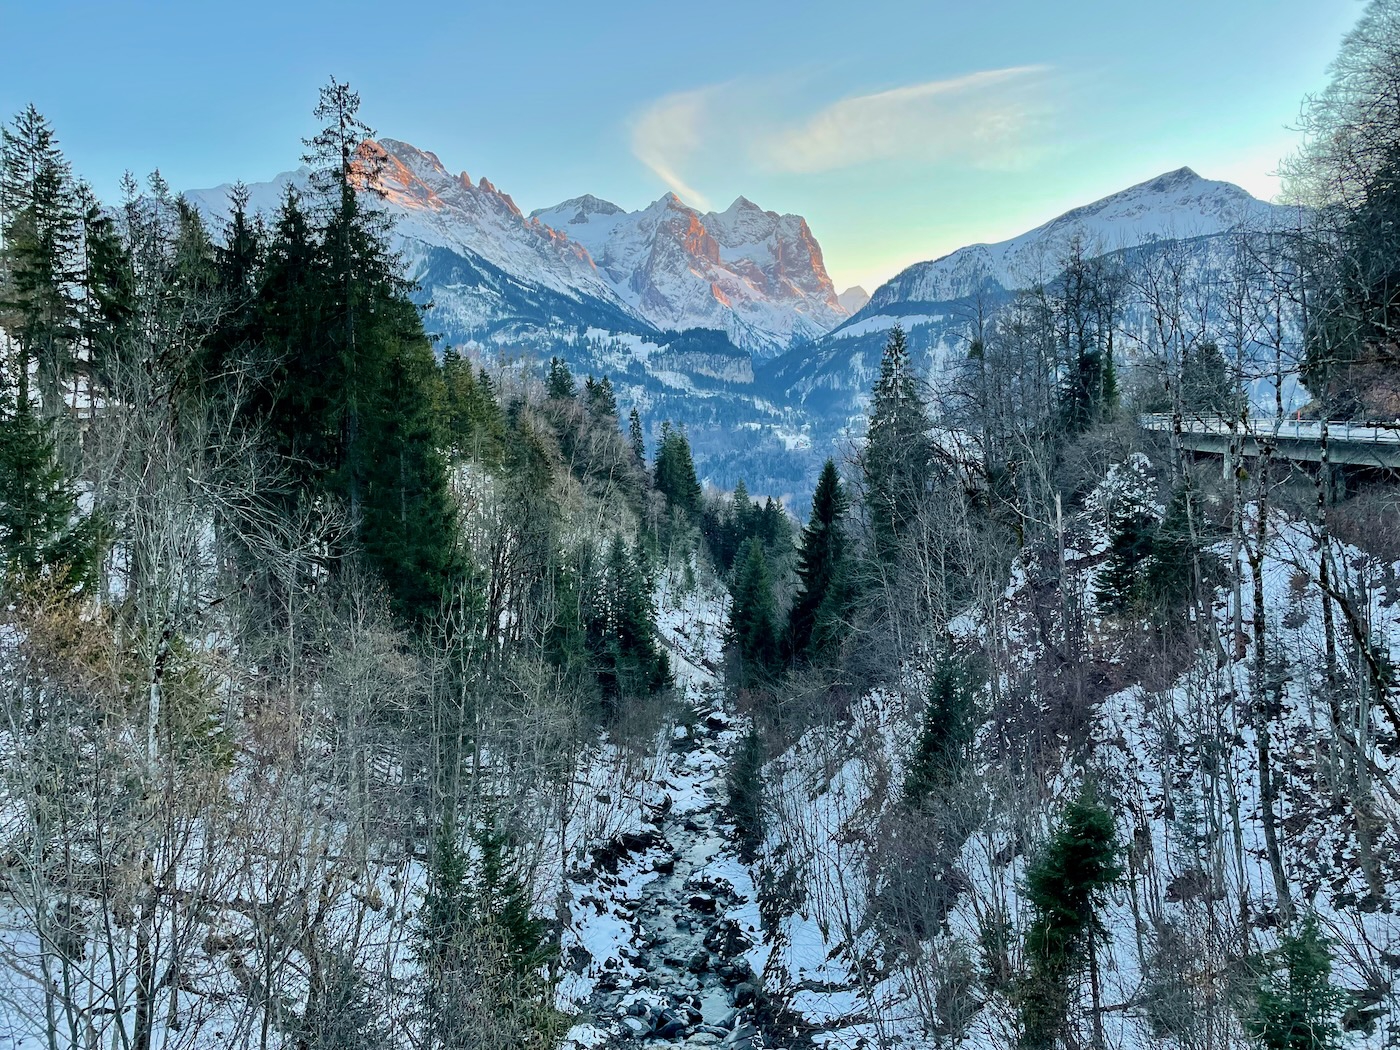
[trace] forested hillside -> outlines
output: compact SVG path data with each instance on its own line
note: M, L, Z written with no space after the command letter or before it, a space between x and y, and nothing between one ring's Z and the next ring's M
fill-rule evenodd
M0 1049L282 1047L292 1050L583 1050L619 1046L1315 1049L1400 1043L1400 691L1400 360L1400 197L1400 4L1372 0L1305 114L1307 143L1287 171L1294 223L1246 224L1120 251L1068 235L1034 281L939 320L945 352L929 372L899 323L887 328L857 440L805 480L810 505L786 507L767 476L703 486L684 424L706 391L755 378L725 335L697 328L644 344L581 327L573 335L609 373L432 339L433 310L396 255L378 148L351 88L332 79L319 96L298 179L268 213L234 186L227 216L202 213L153 174L103 203L68 166L52 125L31 105L4 126L0 186ZM642 375L677 375L676 394L631 404L623 394ZM482 268L484 296L513 280Z

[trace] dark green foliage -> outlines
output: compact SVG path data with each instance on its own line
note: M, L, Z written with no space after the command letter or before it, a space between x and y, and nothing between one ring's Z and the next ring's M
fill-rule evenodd
M779 657L775 602L767 560L761 540L756 537L747 541L736 562L728 636L729 641L740 657L742 681L751 686L766 681L777 669Z
M606 376L596 382L590 374L585 383L585 403L590 416L605 421L612 426L616 426L618 413L615 395L610 379Z
M1395 333L1400 324L1400 246L1395 232L1400 228L1400 146L1390 142L1384 147L1389 156L1368 180L1357 201L1345 210L1331 256L1316 278L1318 286L1305 333L1301 373L1303 381L1333 419L1387 413L1394 404L1400 371L1400 357L1395 348Z
M574 378L566 362L562 359L556 356L551 358L546 387L546 396L551 399L564 400L573 400L577 394Z
M1236 399L1226 360L1214 341L1207 341L1189 348L1182 363L1181 386L1182 407L1189 412L1205 415L1228 414Z
M511 845L508 836L489 818L479 823L473 834L475 858L471 905L480 921L489 921L500 932L510 964L518 975L524 977L542 968L551 959L553 946L550 942L548 923L531 915L531 897L523 876L511 858Z
M473 857L458 845L454 831L446 825L436 838L429 864L427 889L420 913L414 952L423 973L419 992L424 1045L445 1050L472 1050L479 1044L476 1034L483 1021L503 1029L507 1018L519 1026L518 1046L540 1045L535 1025L553 1020L550 1005L552 985L540 972L557 949L549 935L548 925L531 915L529 893L520 870L512 858L510 840L487 818L472 832ZM533 1002L534 1011L521 1008Z
M7 574L20 580L49 575L66 588L89 588L96 583L100 567L103 530L100 517L79 515L76 491L58 461L49 425L37 416L29 402L23 401L0 417L0 552L4 556Z
M701 490L696 474L689 444L683 431L668 424L663 425L660 443L657 449L654 467L654 486L666 499L668 508L691 514L698 513L700 506Z
M492 467L499 466L504 457L507 438L507 424L505 416L496 400L489 377L474 372L470 361L462 357L456 347L449 347L444 351L441 365L444 417L447 444L454 462L469 460Z
M765 837L762 804L763 783L762 770L764 759L763 745L756 727L751 727L732 759L726 778L727 799L726 813L735 826L740 856L746 863L753 863Z
M1062 272L1043 290L1050 309L1060 366L1061 384L1059 403L1060 424L1066 437L1074 437L1114 417L1119 400L1113 342L1121 276L1104 257L1090 257L1080 237L1072 238L1061 260Z
M82 283L83 269L78 247L83 225L71 172L48 122L31 103L0 134L0 239L4 276L0 283L0 321L17 343L17 358L6 380L18 389L20 402L30 401L30 365L36 366L40 407L51 418L64 409L62 383L71 376L78 319L74 291Z
M922 507L929 483L932 454L930 432L932 424L913 372L904 331L896 324L883 351L880 374L873 391L866 446L860 458L865 481L865 499L877 555L888 562L897 556L901 537Z
M1183 485L1173 492L1165 515L1152 540L1150 554L1145 564L1143 586L1148 599L1161 615L1161 622L1170 626L1192 598L1196 568L1199 564L1203 585L1209 587L1214 583L1219 571L1219 559L1202 549L1199 539L1193 543L1188 501L1193 498L1190 489Z
M582 600L585 635L602 691L605 707L616 714L626 699L654 693L668 686L671 680L669 662L656 634L654 609L640 551L629 551L620 534L615 534L609 549L599 589Z
M1110 340L1103 353L1103 364L1101 378L1101 394L1103 415L1105 419L1110 419L1117 414L1121 404L1117 376L1117 370Z
M1112 814L1087 787L1066 808L1051 839L1027 870L1024 896L1033 909L1033 919L1025 934L1024 951L1026 971L1017 989L1022 1027L1022 1050L1053 1050L1066 1036L1082 969L1091 962L1096 945L1107 935L1099 916L1107 889L1122 875Z
M1266 968L1255 986L1252 1007L1245 1018L1246 1029L1253 1042L1264 1050L1330 1050L1341 1045L1340 1013L1350 1002L1350 995L1331 983L1332 960L1328 941L1319 928L1316 916L1310 912L1290 931L1281 936L1278 948L1264 960Z
M938 659L928 690L927 701L920 733L906 772L903 794L906 804L915 808L944 790L958 779L967 765L976 728L974 700L965 668L956 658L945 656Z
M638 411L634 406L629 413L629 425L628 430L630 447L637 465L644 465L646 456L644 435L640 416Z
M845 540L842 522L848 503L833 461L828 459L823 467L813 499L808 525L802 530L797 565L799 589L789 616L787 640L788 651L792 657L821 660L830 655L830 643L839 632L837 624L845 618L838 586L844 578ZM814 637L823 643L818 647L813 644Z
M253 379L252 393L237 398L249 431L261 435L286 484L273 494L287 514L328 501L344 506L354 531L346 548L328 552L330 569L357 555L383 580L394 607L407 622L420 623L436 612L442 595L465 579L443 450L498 453L503 431L493 400L457 355L447 355L440 373L389 242L384 214L363 205L357 185L374 168L374 156L360 147L368 132L356 115L358 98L335 80L322 91L316 114L326 126L309 144L315 194L310 212L289 188L263 248L237 200L222 248L214 250L193 212L180 209L175 274L190 295L219 293L232 307L208 337L195 385L216 397L236 372Z
M1115 515L1111 521L1110 544L1106 562L1098 577L1096 591L1099 602L1108 609L1123 611L1140 608L1149 590L1145 574L1145 564L1152 557L1158 522L1149 514L1137 509Z
M113 369L129 336L136 310L135 281L128 254L112 218L86 187L80 187L79 196L83 222L84 263L78 325L82 341L89 353L89 390L95 384L100 388L110 386ZM245 300L239 298L238 303L246 310Z
M432 395L439 378L432 352L425 340L413 340L411 327L396 342L384 378L364 414L365 442L368 452L360 536L365 554L385 583L397 610L408 622L423 623L440 609L442 600L465 575L466 563L458 544L456 514L449 490L436 409L439 398ZM417 316L404 309L404 324L417 324Z
M714 562L721 572L728 572L732 569L736 554L748 539L757 533L760 511L751 500L745 481L741 477L728 501L721 496L713 496L705 501L702 511L701 527Z

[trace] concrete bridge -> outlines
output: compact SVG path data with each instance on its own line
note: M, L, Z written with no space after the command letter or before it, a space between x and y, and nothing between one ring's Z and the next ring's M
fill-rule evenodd
M1181 427L1181 445L1192 452L1222 456L1229 452L1232 440L1242 440L1241 451L1245 457L1257 457L1265 444L1271 446L1274 455L1299 462L1320 463L1322 458L1323 421L1313 420L1261 418L1251 420L1241 434L1239 421L1231 421L1219 416L1192 416L1183 416ZM1400 421L1345 421L1327 421L1327 458L1331 465L1392 471L1400 469ZM1147 431L1170 433L1173 428L1170 414L1141 416L1140 427Z

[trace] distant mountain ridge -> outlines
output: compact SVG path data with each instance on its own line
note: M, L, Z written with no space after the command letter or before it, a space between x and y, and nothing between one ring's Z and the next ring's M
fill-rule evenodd
M498 295L487 294L474 304L463 287L434 283L441 266L424 265L440 249L481 261L519 282L586 306L585 313L621 313L633 319L623 330L637 332L715 329L726 332L735 345L763 359L819 337L848 317L826 272L820 247L803 218L763 210L741 196L726 212L701 214L670 193L636 213L588 194L526 216L507 195L483 177L474 182L466 172L453 175L434 153L390 137L366 143L380 158L379 205L395 216L398 245L451 326L443 335L455 342L492 330L513 313ZM252 211L273 211L288 185L305 184L310 173L302 169L248 187ZM230 185L184 194L208 215L227 215Z
M802 404L820 419L849 421L858 415L878 369L879 356L890 329L897 323L904 328L917 361L926 368L966 337L971 317L987 316L1015 292L1054 277L1071 239L1080 238L1089 257L1151 249L1151 245L1190 240L1208 244L1241 227L1275 227L1295 221L1296 209L1260 201L1235 184L1203 178L1184 166L1064 213L1020 235L998 243L970 245L933 260L913 264L876 289L867 304L808 348L788 353L763 365L758 379L764 390Z
M632 213L590 195L532 212L531 217L564 234L587 249L618 295L660 330L703 327L725 330L736 345L764 358L793 344L813 341L845 319L848 312L840 303L825 267L821 249L803 217L765 211L741 195L723 212L700 213L668 193L646 208Z

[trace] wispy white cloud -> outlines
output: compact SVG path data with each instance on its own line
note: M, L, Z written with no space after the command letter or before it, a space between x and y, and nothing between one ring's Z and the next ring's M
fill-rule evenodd
M1036 149L1039 129L1049 113L1044 83L1050 70L1042 66L1025 66L977 72L956 78L930 81L880 92L841 99L765 142L760 157L774 170L796 173L820 172L874 161L907 158L936 162L958 161L981 167L1015 166Z
M702 145L704 129L716 88L704 88L668 95L653 104L635 120L632 130L632 143L634 155L650 168L671 190L691 204L704 208L711 206L704 195L686 183L678 171Z
M845 97L813 110L798 86L789 81L733 81L664 96L645 109L632 123L632 152L680 196L707 207L694 185L703 169L719 160L728 168L745 163L765 171L782 174L811 174L883 161L908 161L930 165L957 164L984 169L1021 168L1043 153L1055 107L1054 73L1047 66L1019 66L912 84L878 92Z

